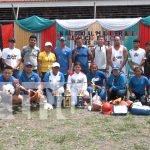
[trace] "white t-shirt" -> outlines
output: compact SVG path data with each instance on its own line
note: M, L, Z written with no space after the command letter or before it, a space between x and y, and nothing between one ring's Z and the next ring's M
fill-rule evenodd
M139 65L140 65L141 62L144 58L145 60L145 50L141 48L140 48L137 50L131 49L129 52L129 56L128 60L131 61L136 65L136 64Z
M4 48L6 49L3 49L2 54L2 58L4 59L6 63L10 65L11 67L15 67L17 64L19 59L21 59L21 51L20 50L16 48L12 49L8 48Z
M106 46L104 45L101 47L97 45L95 47L95 56L94 61L97 65L99 70L100 69L106 69L107 60L106 57Z

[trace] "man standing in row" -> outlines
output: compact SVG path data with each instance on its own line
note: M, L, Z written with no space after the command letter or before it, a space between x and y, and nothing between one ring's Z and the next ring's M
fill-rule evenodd
M98 39L98 43L94 48L93 50L92 48L93 60L94 58L94 63L96 63L98 67L98 70L105 72L108 71L107 56L108 50L105 45L105 41L103 36L99 36Z
M8 66L12 67L13 71L13 75L15 78L19 78L19 66L21 62L21 51L19 49L15 48L15 44L16 42L14 38L11 38L8 40L9 46L8 48L4 48L2 52L2 61L5 67Z
M126 72L126 64L128 56L128 52L126 47L122 45L121 44L121 40L119 36L116 36L114 40L114 46L110 47L108 50L108 62L112 69L114 65L115 66L118 66L120 71L124 72L125 74Z
M133 49L129 50L129 55L128 62L130 66L130 68L131 68L129 73L132 77L132 74L134 74L134 71L135 67L140 67L138 66L142 67L143 72L144 71L144 67L143 66L145 62L145 50L141 48L140 47L140 41L139 39L135 39L133 42Z
M70 48L66 46L66 39L63 37L60 38L60 43L59 47L56 47L54 53L55 53L57 62L60 64L60 72L62 72L64 74L65 78L66 81L67 79L67 77L68 73L72 71L71 68L72 70L72 53Z
M22 53L22 60L25 67L25 65L28 61L29 62L33 64L33 71L37 73L38 71L38 57L40 50L36 45L37 39L38 38L34 35L31 35L29 38L29 45L23 47L22 50L21 55Z
M87 47L83 45L82 36L81 38L80 36L76 38L76 43L77 47L73 50L72 55L73 53L72 59L74 63L79 62L81 63L81 66L82 70L81 71L86 74L87 74L89 70L89 66L88 61L90 58L92 61L92 53Z

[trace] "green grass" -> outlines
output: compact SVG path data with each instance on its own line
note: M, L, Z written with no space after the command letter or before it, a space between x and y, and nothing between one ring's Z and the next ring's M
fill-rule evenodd
M15 119L11 120L0 120L0 150L6 150L4 149L15 150L48 150L46 149L55 150L77 150L75 149L84 150L120 150L124 150L128 149L135 150L150 150L150 118L147 116L136 116L132 115L122 116L107 116L103 115L98 112L89 112L86 110L78 109L72 114L69 109L62 109L62 113L67 119L57 119L56 115L57 111L55 109L52 111L48 111L47 118L41 119L40 116L40 112L36 111L31 112L30 120L27 114L19 112L15 115Z

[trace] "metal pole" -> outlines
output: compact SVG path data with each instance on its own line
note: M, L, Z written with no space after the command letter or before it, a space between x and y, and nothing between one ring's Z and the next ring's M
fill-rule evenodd
M16 20L18 20L19 9L19 5L17 8Z
M11 4L12 5L13 13L16 21L16 15L15 10L13 4Z
M94 19L96 19L96 1L94 1Z

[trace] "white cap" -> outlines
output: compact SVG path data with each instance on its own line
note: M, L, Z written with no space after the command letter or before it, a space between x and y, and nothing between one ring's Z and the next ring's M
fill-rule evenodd
M60 64L58 62L54 62L52 65L52 67L59 67L60 69Z
M52 43L51 42L47 42L46 41L45 46L51 46L52 48Z
M66 41L65 37L62 37L61 36L60 41Z

